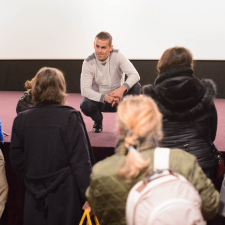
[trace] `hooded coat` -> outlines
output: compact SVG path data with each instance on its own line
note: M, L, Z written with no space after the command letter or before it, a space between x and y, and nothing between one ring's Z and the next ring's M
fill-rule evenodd
M182 149L196 156L199 164L204 169L206 169L215 167L217 163L215 156L209 143L211 143L215 140L217 128L217 112L213 101L216 94L216 88L214 83L212 80L206 79L199 80L194 75L192 67L180 66L178 67L173 67L165 70L161 70L153 85L147 85L142 88L142 93L151 97L157 104L161 113L163 114L163 129L164 137L161 144L162 147L177 148Z

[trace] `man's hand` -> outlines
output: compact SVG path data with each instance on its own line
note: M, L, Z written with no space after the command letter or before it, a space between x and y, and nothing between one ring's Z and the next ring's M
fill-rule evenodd
M119 98L119 101L122 100L123 95L126 90L127 90L125 86L123 84L121 87L115 90L109 94L108 95L110 96Z
M106 95L105 96L104 101L110 103L108 104L112 104L113 103L114 97L113 97L108 94Z
M114 99L112 103L112 108L117 102L118 104L121 99L118 97L114 97Z
M112 106L112 107L117 103L122 100L123 95L126 90L126 87L122 85L121 87L106 95L105 96L104 101L105 101L111 104Z
M117 103L122 100L123 95L126 90L126 88L123 84L121 87L108 94L110 96L114 98L114 99L112 103L112 107Z
M119 97L115 97L111 96L109 94L105 96L104 101L107 102L112 105L112 107L121 100L120 99Z
M9 136L9 134L3 131L3 135L5 136Z

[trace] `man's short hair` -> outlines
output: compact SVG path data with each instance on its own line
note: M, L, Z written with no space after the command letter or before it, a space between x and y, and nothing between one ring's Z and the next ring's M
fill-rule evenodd
M101 31L103 32L98 33L95 38L97 38L101 40L109 40L109 48L112 44L112 36L107 32Z

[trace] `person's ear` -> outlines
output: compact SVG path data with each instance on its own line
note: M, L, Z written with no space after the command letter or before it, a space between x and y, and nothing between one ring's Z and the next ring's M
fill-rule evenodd
M110 46L110 51L112 51L113 45Z
M95 47L95 41L94 43L94 49Z

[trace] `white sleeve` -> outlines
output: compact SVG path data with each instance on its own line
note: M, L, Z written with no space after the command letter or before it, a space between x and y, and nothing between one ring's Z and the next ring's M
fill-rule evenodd
M94 101L101 102L105 103L104 102L104 99L105 95L95 91L92 89L93 79L93 73L87 62L84 60L82 67L81 80L80 78L81 94L82 96Z
M118 58L119 66L123 73L125 73L128 77L124 84L123 84L127 89L128 90L135 84L140 80L140 77L137 71L133 65L120 50L118 53Z

